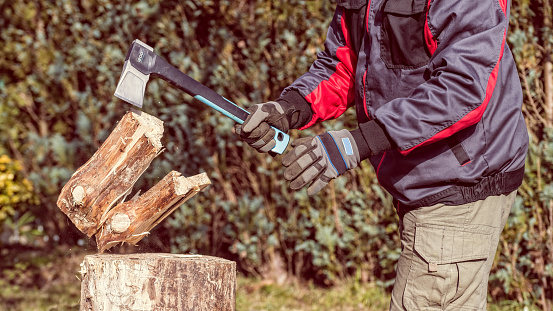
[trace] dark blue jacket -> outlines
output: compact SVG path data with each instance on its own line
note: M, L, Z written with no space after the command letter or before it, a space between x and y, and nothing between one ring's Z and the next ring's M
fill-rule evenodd
M506 40L509 23L509 0L363 0L357 1L339 0L325 42L325 50L319 53L309 71L284 90L278 101L299 107L309 105L309 113L303 113L298 127L304 129L318 122L339 117L349 106L355 106L359 123L355 141L362 146L362 158L369 158L375 169L380 183L401 204L416 207L440 203L457 205L516 190L522 182L528 142L527 128L521 111L523 96L516 66Z

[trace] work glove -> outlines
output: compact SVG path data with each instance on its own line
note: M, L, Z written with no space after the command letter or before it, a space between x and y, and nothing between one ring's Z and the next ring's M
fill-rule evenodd
M237 124L234 129L241 139L260 152L268 152L276 145L275 136L275 131L269 126L272 126L287 134L290 129L296 129L305 126L313 118L313 112L310 105L300 93L291 89L276 100L261 104L257 104L249 108L250 115L246 119L242 125Z
M367 144L358 129L353 132L345 130L332 131L313 137L308 137L299 139L292 142L293 149L282 157L282 162L285 167L284 176L286 180L291 181L290 188L293 190L297 190L309 184L307 191L308 195L311 196L317 193L322 189L333 179L358 166L361 160L366 158L360 154L359 146L361 149L361 154L367 153ZM358 143L354 138L355 134Z
M285 133L288 133L290 126L290 121L285 110L279 102L271 101L266 103L258 104L252 106L247 110L251 113L246 119L243 124L235 124L235 132L239 135L241 139L260 152L268 152L276 145L275 136L275 130L271 126L275 127Z

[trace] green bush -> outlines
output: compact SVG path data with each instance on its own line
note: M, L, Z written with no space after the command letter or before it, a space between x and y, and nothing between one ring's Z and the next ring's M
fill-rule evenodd
M21 162L31 181L39 208L29 210L44 227L45 234L60 237L60 242L72 245L83 237L55 206L60 189L75 170L91 157L130 106L113 96L128 46L136 37L154 47L155 51L180 69L242 107L276 98L282 89L307 70L321 48L335 4L330 1L265 1L154 0L126 1L89 0L83 1L56 0L20 1L1 1L0 35L0 152ZM308 198L305 191L291 192L283 181L280 159L258 154L235 137L232 122L160 80L150 79L143 110L160 118L165 124L164 146L167 150L155 160L137 184L144 192L173 168L187 176L206 171L214 184L189 201L152 233L169 236L171 251L210 254L237 260L240 270L256 276L269 277L279 274L328 285L350 277L376 282L389 289L393 283L394 270L399 254L398 222L389 195L380 188L372 168L366 163L334 181L320 195ZM518 64L525 93L524 111L532 138L525 181L501 242L490 288L491 300L514 299L526 305L539 304L545 309L552 294L552 189L551 121L547 115L543 65L551 50L551 9L547 1L515 0L513 4L509 41ZM327 130L355 126L354 112L348 112L342 119L315 126L300 135L311 135ZM27 209L22 205L13 205L22 213Z
M22 167L20 163L11 159L5 154L0 157L0 223L15 214L18 207L23 204L36 204L36 199L33 192L33 186L29 179L23 177Z
M35 242L34 238L42 234L39 230L34 229L32 225L35 219L30 213L29 210L38 203L37 199L33 190L33 186L30 180L26 178L21 163L13 160L4 154L0 158L0 226L0 245L7 244L17 244L31 245Z

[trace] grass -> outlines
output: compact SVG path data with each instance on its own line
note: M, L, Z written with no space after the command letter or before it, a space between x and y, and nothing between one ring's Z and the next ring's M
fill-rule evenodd
M340 310L346 311L352 310L388 310L388 298L379 288L370 285L359 287L347 284L330 289L323 289L314 287L284 286L274 285L261 281L240 277L237 282L236 311L276 311L280 310L293 311ZM51 287L46 289L26 288L11 286L0 280L0 310L21 311L45 310L52 311L79 310L80 289L79 282L75 277L75 282L57 287Z
M18 255L16 263L9 266L3 265L0 261L0 311L55 311L78 310L80 295L79 266L86 254L76 254L70 250L59 253ZM322 288L312 285L285 285L281 286L265 280L260 280L238 276L236 296L236 311L306 311L329 310L345 311L364 310L376 311L388 310L389 302L389 293L374 284L361 284L353 280L347 281L331 288ZM516 311L520 310L531 311L541 309L534 306L526 307L515 301L503 301L488 306L488 311Z
M58 310L79 310L80 282L77 278L80 263L85 255L73 254L71 250L55 251L48 253L33 251L13 252L7 253L3 248L0 266L0 311L47 310L51 311Z
M30 311L37 310L60 311L79 310L80 301L80 287L77 278L75 284L67 284L63 286L45 288L47 289L27 288L6 284L5 280L0 280L0 310L3 311Z
M296 285L280 286L266 281L262 281L239 277L237 283L236 311L304 311L335 310L339 311L368 310L388 310L389 304L389 296L381 289L375 285L367 284L362 285L356 282L346 282L340 285L328 289L311 286L300 286Z

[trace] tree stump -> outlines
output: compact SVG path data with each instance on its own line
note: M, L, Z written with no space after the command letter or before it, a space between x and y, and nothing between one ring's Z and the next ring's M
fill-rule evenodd
M81 311L111 310L168 310L191 311L218 311L235 310L236 266L234 262L210 256L167 254L159 253L155 254L111 255L87 255L81 265Z

